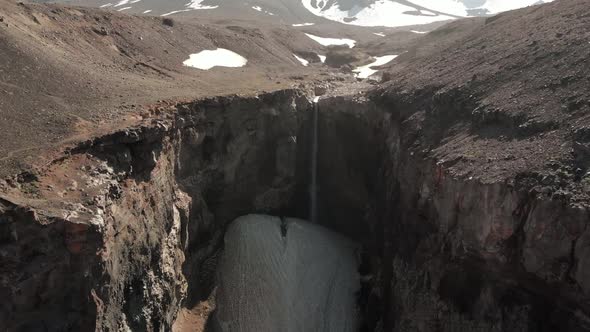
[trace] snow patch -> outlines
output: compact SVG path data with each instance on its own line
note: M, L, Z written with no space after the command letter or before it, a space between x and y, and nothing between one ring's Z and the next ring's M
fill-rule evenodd
M128 4L130 0L121 0L121 1L114 5L113 7L118 7Z
M496 14L502 12L539 4L540 3L546 3L553 2L553 0L487 0L484 5L476 9L487 9L490 14Z
M424 31L410 30L410 32L418 34L426 34L430 32L431 31Z
M108 7L114 5L111 3L107 3L102 5L98 8L103 8Z
M376 33L373 33L373 34L381 37L385 37L385 34L380 32Z
M433 13L423 14L414 7L395 2L388 0L379 0L367 7L363 7L356 5L349 10L343 10L336 4L332 4L327 1L302 0L303 6L316 16L324 17L331 20L347 24L363 26L382 26L393 27L426 24L441 21L454 19L454 17L446 15L441 15ZM449 1L454 2L454 0L444 0L445 2ZM435 1L429 0L430 3Z
M430 0L408 0L413 4L435 11L446 14L463 17L468 16L467 9L465 5L462 1L452 0L438 0L434 1ZM429 11L424 10L420 10L423 14L432 15L437 15L436 13ZM503 0L506 1L514 1L512 0Z
M126 10L133 8L131 7L124 7L119 9L116 11L120 11L118 12Z
M308 66L309 65L309 61L307 61L307 60L300 57L295 54L292 55L304 66Z
M118 7L129 4L133 4L138 2L142 0L121 0L116 4L112 7ZM128 9L132 7L126 7Z
M301 0L304 7L313 14L331 20L347 24L363 26L382 26L393 27L417 25L449 20L467 16L471 10L478 10L492 14L538 4L551 2L555 0L480 0L476 1L458 0L411 0L403 1L393 0L375 0L371 5L365 6L355 5L348 10L343 10L337 2L325 0Z
M225 67L242 67L246 65L248 60L240 55L227 49L219 48L215 50L205 50L195 54L191 54L187 60L182 63L186 66L204 70L208 70L216 66Z
M252 6L251 8L255 10L269 15L274 16L274 13L264 10L259 6Z
M166 13L161 15L163 17L171 15L182 12L187 12L193 10L191 9L186 9L182 10L177 10Z
M399 55L384 55L386 56L376 57L374 62L367 65L358 67L352 71L357 74L355 76L359 78L367 78L379 71L371 68L374 67L384 65L390 62L395 59Z
M189 8L198 10L203 9L215 9L219 7L220 6L211 6L201 5L201 3L205 0L192 0L185 6Z
M151 8L150 10L146 10L142 13L145 14L152 12Z
M301 23L299 24L292 24L293 27L297 27L312 26L316 24L314 23Z
M355 47L356 42L355 40L343 38L344 39L330 38L326 38L313 35L306 33L304 34L308 36L308 37L321 44L325 46L338 45L348 45L350 49L351 48Z
M327 57L323 55L319 55L318 53L318 57L319 57L321 62L324 63L325 63L325 61Z

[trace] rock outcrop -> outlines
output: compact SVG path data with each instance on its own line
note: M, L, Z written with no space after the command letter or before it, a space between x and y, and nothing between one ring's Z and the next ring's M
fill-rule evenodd
M86 142L40 170L19 175L2 184L0 231L2 264L0 292L12 300L0 306L1 328L8 331L124 330L158 331L170 329L181 306L190 308L209 297L216 284L215 273L227 225L236 218L253 212L307 218L309 211L312 104L302 91L289 90L252 97L214 98L155 111L143 125ZM450 112L449 107L476 108L469 97L455 91L432 99L431 109L422 113L407 95L377 94L324 98L319 101L318 132L318 220L324 225L361 243L366 253L362 269L364 284L358 300L362 330L411 331L520 331L525 330L588 331L588 216L586 204L559 193L579 185L565 181L558 168L555 176L520 173L494 180L456 172L456 159L441 158L448 128L462 121L461 112ZM573 161L585 167L583 153ZM559 186L559 190L544 190L545 186Z
M226 97L179 105L169 110L158 110L144 125L85 142L35 174L23 174L5 183L0 205L1 263L0 292L8 299L0 309L0 329L7 331L91 331L160 331L169 330L181 305L190 305L208 297L214 285L214 266L208 258L217 257L226 225L235 218L253 211L279 212L287 209L294 185L297 131L311 103L298 91L283 91L250 98Z

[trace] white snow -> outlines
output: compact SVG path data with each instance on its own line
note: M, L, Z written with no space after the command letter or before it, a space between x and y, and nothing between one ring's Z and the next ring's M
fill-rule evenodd
M151 8L150 10L146 10L142 13L145 14L152 12Z
M410 32L418 34L426 34L430 32L431 31L424 31L410 30Z
M215 9L219 7L220 6L211 6L201 5L201 3L205 0L191 0L190 2L185 5L186 9L179 10L175 10L161 15L162 16L167 16L172 15L177 13L186 12L193 10ZM133 0L136 1L138 0Z
M381 37L385 37L385 34L380 32L376 33L373 33L373 34Z
M425 24L468 16L468 9L487 9L489 14L495 14L500 12L524 7L540 3L547 3L555 0L482 0L483 5L478 7L463 0L408 0L403 4L394 0L377 0L369 6L365 7L355 5L349 10L342 10L337 3L325 0L301 0L304 7L315 15L346 24L365 26L380 26L395 27ZM425 8L420 10L417 6Z
M312 26L316 24L314 23L302 23L298 24L292 24L293 27L299 27L308 26Z
M274 16L274 13L264 10L259 6L252 6L251 8L255 10L269 15Z
M308 37L321 44L325 46L336 45L348 45L350 49L351 48L355 47L356 42L355 40L343 38L344 39L330 38L326 38L313 35L306 33L305 33Z
M111 3L106 3L108 4L104 4L99 7L99 8L103 8L108 7L114 5Z
M388 0L379 0L367 7L363 7L355 6L348 11L342 10L336 3L327 9L328 1L320 1L318 8L312 7L312 0L302 0L304 7L315 15L323 17L332 20L347 24L365 26L384 26L393 27L423 24L453 19L453 17L445 15L417 15L407 14L410 12L416 12L416 8L396 2ZM452 0L443 0L446 1L454 1Z
M410 3L432 10L447 14L458 16L467 16L467 9L465 5L462 1L452 0L409 0ZM432 12L421 10L422 13L429 15L435 15L437 14ZM514 1L512 0L504 0L507 1Z
M138 2L142 0L121 0L116 4L112 7L118 7L129 4L133 4ZM129 8L131 8L130 6Z
M384 55L386 56L376 57L374 62L364 66L358 67L352 71L356 73L356 75L354 76L361 78L367 78L379 71L377 70L372 69L372 67L380 66L388 63L397 57L399 55Z
M182 63L186 66L192 67L204 70L208 70L216 66L225 67L244 67L247 63L247 59L236 53L226 49L220 48L214 50L205 50L195 54L191 54L188 60L187 60Z
M318 55L318 56L323 64L324 62L325 64L326 56L322 55Z
M221 331L236 331L289 332L298 331L347 332L357 331L356 326L359 321L355 295L360 287L357 257L358 245L340 235L318 225L300 220L265 216L249 215L237 219L229 226L224 239L225 247L219 263L219 285L216 298L216 317L221 323Z
M314 103L318 103L320 99L320 96L315 96L317 97L314 97L313 101Z
M114 5L114 7L117 7L125 5L129 3L131 1L129 0L121 0L120 2Z
M219 7L220 6L211 6L201 5L201 3L205 0L192 0L185 6L192 9L215 9Z
M552 0L487 0L485 4L478 8L487 9L491 14L495 14L501 12L525 7L537 4L540 2L547 3L554 1Z
M307 62L307 60L300 57L295 54L292 55L304 66L308 66L309 62L308 60Z
M191 9L186 9L182 10L177 10L166 13L161 15L163 17L171 15L182 12L187 12L193 10Z
M122 11L127 10L133 8L131 7L124 7L119 9L118 10L118 11Z

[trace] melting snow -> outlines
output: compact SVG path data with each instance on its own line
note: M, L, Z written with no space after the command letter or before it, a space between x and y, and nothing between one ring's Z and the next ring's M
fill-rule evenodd
M264 10L259 6L252 6L251 8L257 11L262 12L269 15L273 16L274 14L268 11Z
M122 6L128 4L130 0L121 0L120 2L114 5L114 7L117 7Z
M416 5L446 14L457 16L467 16L467 8L462 2L454 0L438 0L434 1L430 0L410 0L410 2ZM429 15L436 15L438 14L429 11L423 10L419 10L423 13ZM513 0L503 0L506 1L515 1Z
M381 37L385 37L385 34L380 32L378 33L373 33L373 34Z
M302 23L298 24L292 24L293 27L299 27L308 26L312 26L316 24L314 23Z
M122 11L127 10L133 8L131 7L124 7L119 9L118 10L118 11Z
M177 10L166 13L161 15L162 17L167 16L178 13L183 12L191 11L193 9L186 9L182 10Z
M410 30L410 32L418 34L426 34L430 32L431 31L422 31Z
M220 6L211 6L201 5L201 3L205 0L192 0L185 6L192 9L215 9L219 7Z
M106 3L108 4L104 4L99 7L102 8L108 7L114 5L111 3Z
M371 68L373 67L380 66L388 63L397 57L399 55L384 55L386 56L376 57L374 62L364 66L359 67L353 70L353 72L355 72L357 77L362 78L367 78L376 73L379 70L375 70Z
M501 12L520 8L538 4L540 2L544 3L548 3L554 0L487 0L484 5L481 6L480 9L487 9L491 14L495 14Z
M355 40L349 39L325 38L305 33L308 37L325 46L336 45L348 45L350 49L351 48L355 47L356 42Z
M226 49L220 48L214 50L205 50L195 54L191 54L188 60L187 60L182 63L186 66L192 67L204 70L208 70L216 66L227 67L244 67L247 63L247 59L236 53Z
M220 6L211 6L201 5L201 3L205 0L192 0L187 4L186 5L187 9L177 10L172 11L161 15L162 16L167 16L178 13L183 12L194 10L215 9L219 7ZM136 1L138 0L133 0Z
M410 14L417 12L416 8L396 2L385 0L379 0L367 7L355 6L347 11L343 10L337 5L331 5L326 1L315 2L311 0L302 0L304 7L315 15L324 17L328 19L348 24L364 26L384 26L393 27L423 24L453 19L453 17L445 15L416 15ZM314 8L312 3L320 4ZM443 0L446 1L454 1L452 0Z
M142 13L145 14L152 12L152 10L146 10Z
M326 56L322 55L318 55L318 56L323 64L324 62L325 64Z
M315 15L346 24L365 26L382 26L395 27L425 24L468 16L469 11L475 9L487 10L489 14L495 14L500 12L524 7L541 3L547 3L555 0L480 0L476 1L446 0L409 0L404 2L387 0L378 0L366 7L356 5L348 10L341 9L339 5L333 1L321 0L301 0L305 8Z
M129 4L133 4L138 2L142 0L121 0L121 1L114 5L113 7L118 7ZM128 9L132 7L126 7Z
M307 60L300 57L295 54L292 55L304 66L308 66L309 62L308 60L307 62Z

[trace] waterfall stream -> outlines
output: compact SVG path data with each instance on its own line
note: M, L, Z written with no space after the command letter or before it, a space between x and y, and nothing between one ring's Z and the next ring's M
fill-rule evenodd
M315 97L313 105L312 128L312 135L311 158L311 175L310 198L310 223L317 223L317 176L318 160L317 162L318 154L318 127L319 105L319 97Z

